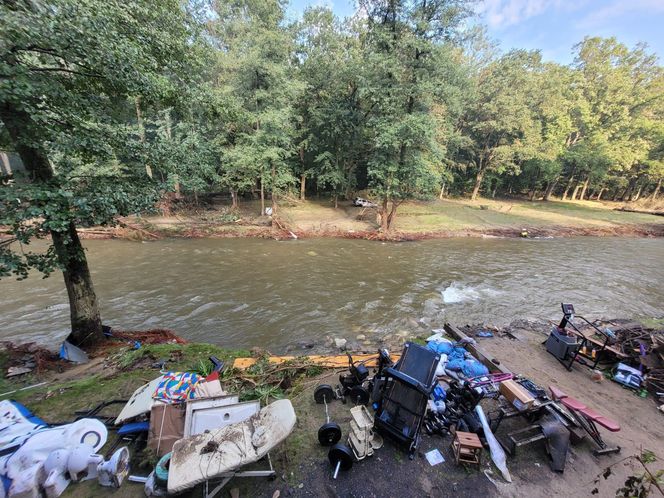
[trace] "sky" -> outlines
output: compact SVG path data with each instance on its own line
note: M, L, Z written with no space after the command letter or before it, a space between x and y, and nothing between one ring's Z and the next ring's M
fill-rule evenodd
M479 0L476 9L478 22L486 25L490 37L499 43L500 48L506 51L512 48L540 49L544 59L566 64L572 62L572 46L587 36L615 37L621 42L631 47L640 42L646 42L650 50L658 55L660 63L664 63L664 0ZM289 15L297 18L307 6L321 5L329 7L340 17L351 15L354 11L354 0L291 0Z

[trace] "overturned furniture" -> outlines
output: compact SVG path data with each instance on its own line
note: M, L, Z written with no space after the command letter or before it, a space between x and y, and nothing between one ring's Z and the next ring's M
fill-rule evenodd
M381 383L380 398L374 400L378 406L374 419L374 427L378 433L391 438L408 448L411 460L420 442L420 432L427 409L427 402L437 382L436 375L436 369L440 359L440 355L420 345L410 342L405 344L403 352L398 362L392 367L383 368Z
M620 431L620 426L617 422L602 415L589 408L580 401L569 396L555 386L550 386L550 391L553 399L559 401L571 414L578 425L582 427L597 445L599 449L595 450L593 454L598 455L616 453L620 451L620 446L609 447L604 441L597 427L599 425L612 432L616 432Z
M232 477L271 477L275 476L269 456L269 452L284 440L292 431L296 422L296 416L291 401L284 399L273 402L245 421L182 439L174 445L168 470L167 487L169 493L178 493L199 484L215 479L222 479L221 483L205 496L214 496ZM269 470L241 471L242 467L260 460L266 456L269 464Z

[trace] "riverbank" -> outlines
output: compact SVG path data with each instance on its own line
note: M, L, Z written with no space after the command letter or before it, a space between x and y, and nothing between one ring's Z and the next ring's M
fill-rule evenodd
M608 443L622 446L621 454L593 457L593 445L587 439L571 448L564 475L550 471L544 444L538 443L521 448L508 464L514 483L508 484L501 480L485 452L481 471L455 465L450 447L450 437L424 436L420 450L411 462L404 452L388 442L373 458L359 463L334 482L331 478L326 449L319 446L315 434L321 423L321 407L313 402L313 389L320 383L335 384L339 371L321 369L301 357L284 366L268 364L265 350L233 351L207 344L193 343L142 344L137 350L128 336L93 352L90 363L72 367L60 364L23 378L2 381L2 390L42 382L47 384L10 394L50 423L72 420L76 410L88 409L103 401L129 397L135 389L159 375L159 368L183 371L201 371L210 355L215 355L229 365L221 379L226 391L239 394L241 400L261 399L263 403L280 397L289 397L299 418L294 432L271 456L279 477L274 481L255 479L235 479L226 488L238 487L241 496L273 496L277 490L281 496L475 496L479 495L520 497L583 496L613 496L629 476L643 474L643 468L635 457L648 450L659 453L648 466L653 473L663 466L659 449L664 447L664 434L661 430L662 417L652 400L640 397L634 392L606 379L599 383L591 382L589 369L577 365L569 373L540 345L548 330L547 323L515 322L509 327L470 326L463 330L478 341L480 348L507 369L524 375L545 389L552 384L620 423L621 432L603 434ZM70 486L64 496L81 497L101 493L94 480ZM330 405L332 419L345 428L350 421L349 406L336 401ZM147 474L153 462L149 454L134 455L132 473ZM247 372L230 368L234 358L254 356L258 363ZM143 492L139 484L126 483L112 495L118 497L138 496ZM423 453L437 448L447 461L431 468ZM403 336L384 346L397 354L405 340L422 341L422 336ZM0 366L5 370L12 358L5 352L0 357ZM494 330L493 338L483 338L476 335L479 330ZM317 352L334 352L334 347L322 346Z
M171 216L150 216L125 219L122 227L85 229L81 231L84 238L130 238L143 240L164 237L200 238L205 237L255 237L284 239L295 238L331 237L357 239L406 241L458 237L523 237L623 236L636 237L664 237L664 217L641 212L619 210L625 207L624 203L577 201L540 201L480 199L476 201L447 199L431 201L410 201L400 205L393 229L387 234L380 232L376 209L355 207L348 201L339 202L337 209L328 201L291 201L280 206L274 218L257 216L260 210L258 202L243 202L236 211L223 204L209 204L205 208L181 210ZM657 210L660 206L646 206Z

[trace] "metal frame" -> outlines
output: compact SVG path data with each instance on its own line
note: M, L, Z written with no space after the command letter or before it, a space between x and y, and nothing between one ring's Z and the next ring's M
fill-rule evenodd
M594 421L580 413L574 410L570 410L571 413L575 420L590 436L593 440L600 448L592 452L597 456L606 454L617 453L621 450L620 446L615 446L609 447L604 441Z
M593 362L592 365L584 364L594 370L599 363L607 347L611 338L594 324L584 317L573 313L569 313L565 311L565 306L563 303L563 317L557 328L564 332L568 323L574 330L575 336L581 340L568 362L559 358L555 358L570 372L573 365L579 356L584 358ZM574 317L579 318L595 329L600 336L605 338L604 342L599 349L595 349L596 344L589 340L577 327L573 322ZM596 352L596 356L593 360L592 356L581 353L580 350L590 345Z
M205 481L203 492L203 496L206 498L212 498L217 495L230 480L236 477L239 478L265 477L270 478L276 478L276 472L273 467L269 452L266 456L270 470L263 470L233 471L224 473L219 476L222 479L220 483L215 486L211 492L209 489L211 484L210 480Z

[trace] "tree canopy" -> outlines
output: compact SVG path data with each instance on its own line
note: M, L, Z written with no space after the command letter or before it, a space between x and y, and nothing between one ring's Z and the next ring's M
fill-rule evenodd
M227 192L234 208L246 196L271 203L273 214L282 196L328 195L334 204L363 190L377 203L381 230L389 231L402 201L443 195L529 195L531 199L634 199L659 196L664 172L664 72L658 59L643 44L630 48L613 38L586 38L573 47L575 59L570 66L544 61L539 51L514 50L501 54L469 20L472 0L359 0L357 14L341 20L327 7L311 7L295 20L288 19L283 0L158 1L136 0L0 0L0 148L19 153L29 174L0 189L0 221L23 247L0 244L0 276L25 277L32 268L47 274L62 268L73 305L72 322L78 341L102 335L98 308L76 226L114 224L119 216L151 209L167 192L195 198L206 192ZM32 239L50 237L53 247L38 255L25 248Z

